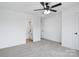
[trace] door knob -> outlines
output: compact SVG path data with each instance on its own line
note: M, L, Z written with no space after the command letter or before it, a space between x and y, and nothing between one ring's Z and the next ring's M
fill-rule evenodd
M79 33L76 33L78 32L74 33L76 35Z

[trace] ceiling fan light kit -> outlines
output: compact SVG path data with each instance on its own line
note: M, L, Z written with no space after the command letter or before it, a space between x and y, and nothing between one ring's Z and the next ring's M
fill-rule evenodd
M57 7L63 4L61 3L59 3L52 6L49 6L49 2L40 2L40 3L43 7L43 9L37 9L33 11L38 11L42 10L40 11L44 10L43 14L47 15L51 13L51 10L53 12L57 12L57 10L51 9Z
M46 15L50 14L51 11L49 10L44 10L44 13L42 13Z

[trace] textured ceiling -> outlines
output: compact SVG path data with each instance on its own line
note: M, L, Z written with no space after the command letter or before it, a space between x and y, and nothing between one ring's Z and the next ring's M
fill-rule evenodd
M25 13L34 13L39 14L43 12L44 11L33 11L34 9L38 9L43 8L40 4L39 2L0 2L0 7L10 9L16 11L17 11ZM75 5L79 4L78 2L65 2L61 4L63 5L55 8L53 8L59 12L63 9L61 8L66 9L72 7ZM57 2L50 2L50 5L53 5L59 3ZM53 11L53 13L54 13L54 12Z

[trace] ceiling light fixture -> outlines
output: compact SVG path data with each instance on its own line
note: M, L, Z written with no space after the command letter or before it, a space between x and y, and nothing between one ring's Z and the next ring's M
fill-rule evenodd
M44 10L44 14L47 15L52 11L49 10Z

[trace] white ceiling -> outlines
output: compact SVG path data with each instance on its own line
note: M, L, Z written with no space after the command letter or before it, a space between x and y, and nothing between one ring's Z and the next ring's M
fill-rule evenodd
M12 10L21 12L26 13L34 13L39 14L43 12L41 11L34 11L32 10L39 9L43 8L39 2L0 2L0 7L10 9ZM53 9L56 9L59 13L62 9L62 8L66 9L70 7L74 7L72 6L79 4L78 2L64 2L61 4L63 5L55 8ZM59 3L57 2L51 2L50 5L53 5Z

